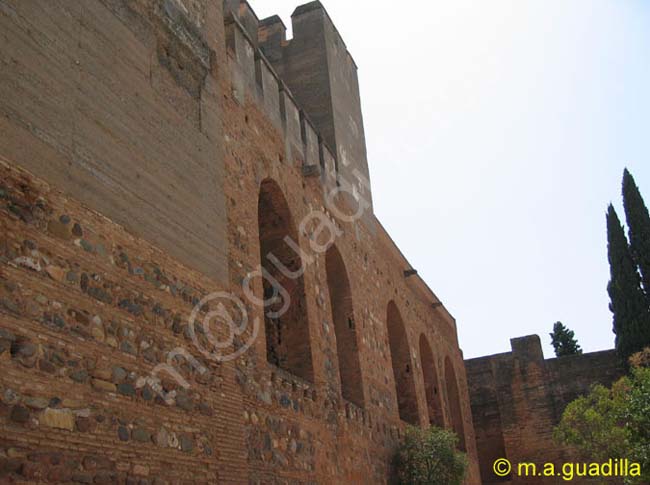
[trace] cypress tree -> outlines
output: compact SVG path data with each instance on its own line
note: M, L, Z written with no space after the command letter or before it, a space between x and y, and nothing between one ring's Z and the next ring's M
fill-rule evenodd
M616 350L625 363L632 354L641 350L646 346L650 345L650 320L645 296L640 284L640 277L630 251L623 227L614 208L610 203L607 214L608 252L611 278L608 287L608 292L611 300L610 309L613 314L613 330L616 335Z
M553 332L549 334L551 338L551 342L554 348L556 356L559 357L582 354L583 352L575 337L575 333L558 321L553 325Z
M623 179L623 199L627 223L629 230L629 237L631 254L639 268L646 296L650 298L650 215L633 177L627 169L625 169Z

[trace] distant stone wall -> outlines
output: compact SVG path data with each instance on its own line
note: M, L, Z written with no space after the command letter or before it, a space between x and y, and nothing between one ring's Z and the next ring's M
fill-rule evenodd
M541 479L510 477L498 478L492 471L494 460L505 457L513 463L524 462L561 464L571 459L571 454L555 443L552 437L553 428L558 424L566 405L579 396L587 393L592 385L598 383L608 386L625 373L614 350L544 360L540 339L537 335L511 339L512 352L465 360L481 475L484 484L509 483L557 483L557 479L545 481Z

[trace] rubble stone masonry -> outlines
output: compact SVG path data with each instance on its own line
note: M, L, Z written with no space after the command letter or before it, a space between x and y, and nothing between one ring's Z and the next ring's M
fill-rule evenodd
M417 274L373 215L355 65L323 6L317 1L295 10L294 25L318 25L319 29L294 29L300 41L286 40L275 18L259 20L246 2L207 0L1 0L0 9L0 483L252 484L387 483L394 450L407 423L427 427L430 422L457 430L469 458L468 484L480 483L468 387L454 319ZM213 332L228 343L218 358L206 350L211 331L191 325L193 309L208 295L213 296L197 317L221 315L223 325ZM258 304L263 298L278 306L268 279L250 278L260 267L283 281L291 302L288 312L276 314ZM244 305L240 318L224 318L237 306L215 301L214 292L224 292ZM317 55L326 62L310 78L310 57ZM229 342L228 329L244 323L244 312L249 324ZM338 187L343 192L334 208L325 197Z

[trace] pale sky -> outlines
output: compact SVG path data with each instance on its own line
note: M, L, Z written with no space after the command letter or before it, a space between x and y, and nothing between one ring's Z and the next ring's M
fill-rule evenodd
M542 338L546 358L554 356L548 335L557 319L574 330L585 352L614 347L606 288L609 277L606 244L605 209L612 200L623 218L620 190L623 167L628 166L650 205L650 0L414 0L407 2L376 0L322 0L358 65L375 212L408 259L458 321L460 344L467 358L511 350L509 338L537 333ZM295 0L251 0L260 19L278 13L290 28L290 14L300 2Z

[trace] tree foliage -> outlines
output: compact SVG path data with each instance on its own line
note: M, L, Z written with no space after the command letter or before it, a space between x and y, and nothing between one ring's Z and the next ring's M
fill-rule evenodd
M553 332L549 334L551 338L551 342L554 348L556 356L559 357L582 354L583 352L575 337L575 333L558 321L553 325Z
M458 437L453 432L435 427L425 429L409 426L406 431L405 436L395 456L395 466L396 472L395 483L402 485L462 485L467 465L466 455L457 450Z
M568 405L563 414L560 424L555 428L554 437L560 443L571 446L581 455L581 459L592 462L605 462L610 459L621 459L626 458L641 465L642 476L625 483L650 483L650 367L634 367L630 375L622 378L609 389L601 385L594 386L589 394L579 398Z
M613 330L616 335L616 350L625 363L629 357L650 344L650 315L648 308L647 300L641 287L640 277L628 244L623 227L613 206L609 205L607 216L608 254L610 266L610 281L608 285L608 292L611 300L610 309L613 314Z
M627 223L629 230L630 249L633 257L639 269L646 295L650 297L650 215L643 199L633 177L627 169L625 169L623 179L623 200Z
M630 359L630 363L632 367L650 367L650 347L647 347L642 351L633 355Z
M620 415L622 420L629 435L629 440L631 445L630 452L630 459L641 464L641 469L644 470L645 483L650 483L650 368L635 368L632 375L630 390L625 400L625 404Z
M568 405L564 412L559 426L555 428L554 436L560 442L571 446L578 450L582 459L602 462L612 458L622 458L628 450L629 442L629 431L625 428L619 426L618 417L623 406L625 387L624 383L617 383L611 390L601 385L594 386L588 395L579 397Z

